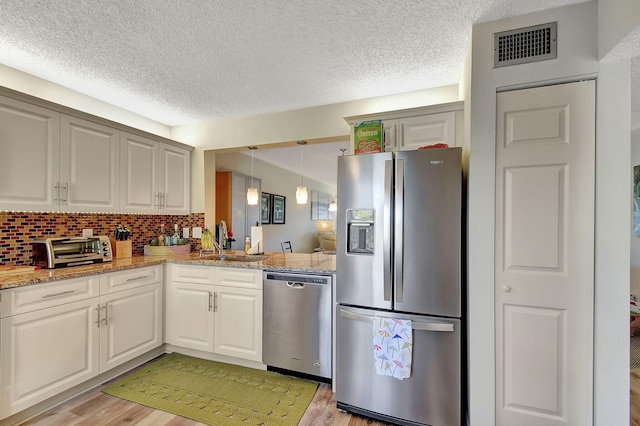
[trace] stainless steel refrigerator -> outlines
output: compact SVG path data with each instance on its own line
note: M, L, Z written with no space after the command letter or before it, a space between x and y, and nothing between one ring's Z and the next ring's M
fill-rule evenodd
M336 366L335 389L338 408L399 424L412 425L461 425L463 416L462 331L462 176L460 147L338 157L336 323ZM410 376L403 379L377 374L372 344L375 318L389 320L411 320L412 347Z

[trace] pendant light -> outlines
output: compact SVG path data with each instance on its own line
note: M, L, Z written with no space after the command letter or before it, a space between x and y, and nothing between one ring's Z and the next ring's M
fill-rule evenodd
M254 185L254 166L253 162L254 158L254 151L258 148L255 146L250 146L247 148L251 150L251 186L247 190L247 205L257 205L258 203L259 196L257 188Z
M301 185L297 187L296 192L296 200L297 204L307 204L308 194L307 189L304 185L304 181L302 163L302 147L308 143L304 140L300 140L296 143L300 146L300 157L301 179Z

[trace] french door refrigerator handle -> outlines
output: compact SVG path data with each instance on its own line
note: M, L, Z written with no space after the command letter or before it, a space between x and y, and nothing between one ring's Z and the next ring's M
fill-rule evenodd
M454 332L454 324L450 323L430 323L424 322L412 321L412 329L415 330L429 331L444 332ZM344 310L341 309L340 312L341 317L356 320L373 323L374 317L373 317Z
M383 218L383 283L384 281L383 291L384 301L391 301L392 284L391 265L391 225L391 207L392 181L393 160L386 160L384 168L384 195Z
M394 273L395 297L395 302L403 302L403 221L404 183L404 160L397 158L395 173L396 173L395 180L396 189L395 193L394 202L395 206L394 211Z

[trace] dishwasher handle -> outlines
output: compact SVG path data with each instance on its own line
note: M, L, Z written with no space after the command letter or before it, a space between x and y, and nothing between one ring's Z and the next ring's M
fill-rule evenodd
M303 289L305 285L305 284L298 282L289 281L286 283L287 287L288 287L292 289Z

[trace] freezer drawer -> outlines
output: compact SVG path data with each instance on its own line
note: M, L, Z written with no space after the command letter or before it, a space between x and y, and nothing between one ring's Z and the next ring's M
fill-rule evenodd
M346 307L338 305L336 314L337 328L336 353L336 398L339 408L380 418L389 417L395 424L422 424L438 426L461 425L461 321L457 319L444 319ZM402 380L376 374L372 345L372 320L375 315L385 317L412 320L413 334L413 364L410 378Z

